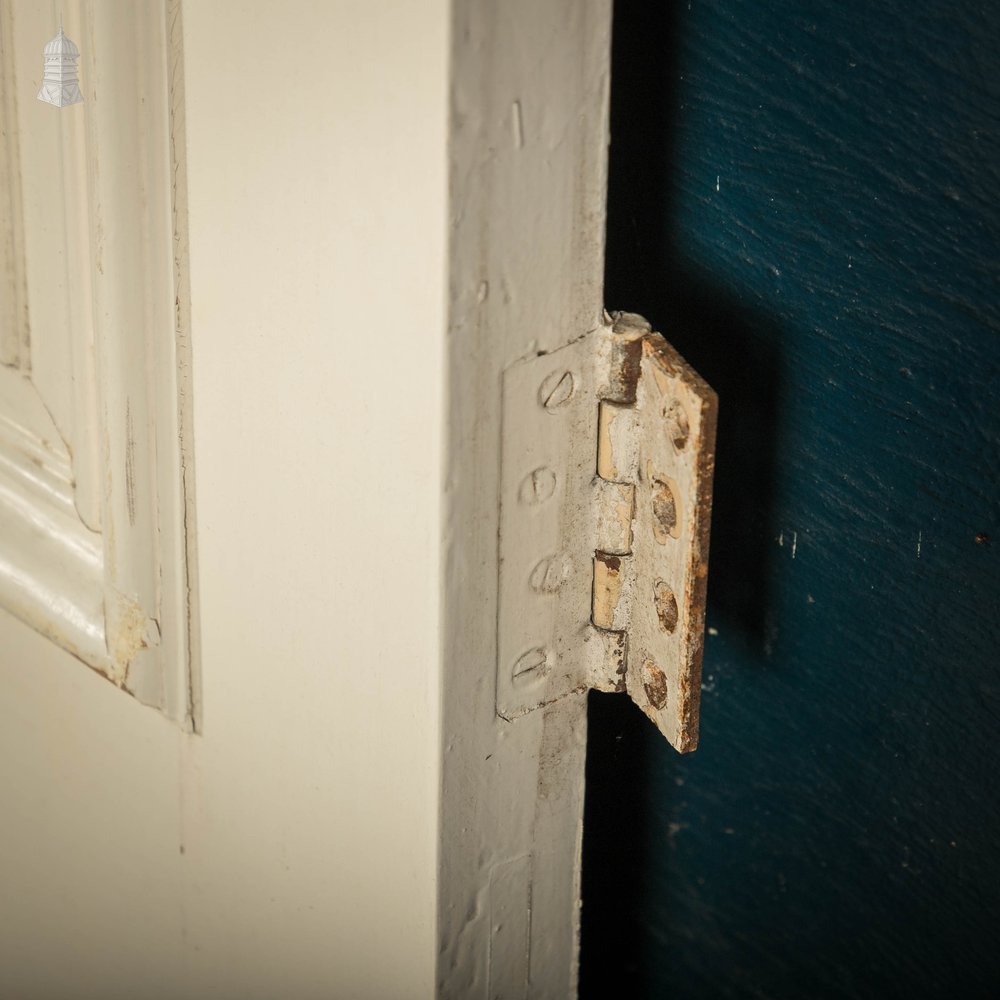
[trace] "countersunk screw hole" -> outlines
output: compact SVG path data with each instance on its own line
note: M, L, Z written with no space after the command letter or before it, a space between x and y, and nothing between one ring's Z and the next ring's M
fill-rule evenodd
M654 519L653 528L655 538L661 544L666 544L668 536L676 535L678 521L676 500L670 484L664 479L658 476L654 476L651 483L652 491L652 510Z
M644 664L642 670L642 681L644 690L651 705L657 710L662 710L667 702L667 682L664 674L653 662L647 660Z
M662 409L662 414L666 427L666 432L677 451L683 450L688 440L690 431L688 418L682 404L676 399L664 401Z
M654 585L654 594L656 611L661 628L668 633L673 633L678 623L679 617L679 611L676 598L671 588L663 580L657 580Z

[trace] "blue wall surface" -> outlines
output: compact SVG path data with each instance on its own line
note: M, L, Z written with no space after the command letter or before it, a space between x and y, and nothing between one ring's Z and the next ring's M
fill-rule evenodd
M1000 70L1000 4L885 0L616 0L607 304L644 313L717 389L721 403L700 749L681 759L623 697L593 695L585 836L582 983L583 997L1000 997Z

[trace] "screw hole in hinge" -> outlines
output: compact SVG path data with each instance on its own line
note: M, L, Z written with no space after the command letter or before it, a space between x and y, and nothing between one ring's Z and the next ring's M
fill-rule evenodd
M656 539L660 544L666 544L668 537L679 537L679 522L676 497L676 492L673 482L667 477L653 474L650 468L647 469L652 491L653 532Z
M654 585L654 598L657 616L661 628L668 633L673 633L679 621L679 611L676 597L668 584L661 580L657 580Z
M521 483L518 493L518 498L521 503L527 505L535 505L543 503L552 497L556 490L557 480L556 474L550 469L546 467L540 467L529 473Z
M656 710L661 710L666 706L668 693L665 675L652 661L647 660L643 665L642 676L643 688L650 703Z
M539 391L539 401L544 408L551 412L568 402L573 396L575 389L575 378L571 372L557 370L547 376L542 382Z
M673 443L674 448L678 451L683 450L687 443L690 431L688 417L681 403L677 399L665 401L661 411L667 435Z

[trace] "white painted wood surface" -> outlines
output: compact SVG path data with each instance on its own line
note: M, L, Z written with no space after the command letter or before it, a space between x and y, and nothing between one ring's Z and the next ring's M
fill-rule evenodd
M575 991L586 699L575 694L510 723L496 716L496 613L501 371L520 356L561 346L600 323L607 125L609 1L425 0L394 4L219 1L168 6L171 67L183 67L184 103L174 101L170 146L184 112L191 293L175 270L180 329L190 323L203 690L203 732L190 735L116 690L21 622L0 613L0 885L0 994L24 997L562 997ZM99 16L131 22L125 9L163 7L94 1Z
M451 244L448 443L446 477L442 818L439 884L441 954L438 984L443 997L555 998L576 994L579 880L586 732L586 696L577 693L508 723L496 714L497 601L502 371L516 359L563 346L601 323L609 76L610 0L471 0L455 4L452 28Z
M0 218L6 267L1 287L4 367L0 368L0 475L0 604L125 690L187 727L197 724L195 577L189 572L185 525L192 500L186 486L191 446L188 413L179 398L188 392L186 334L177 323L186 270L186 214L174 212L184 173L175 168L175 123L170 96L181 80L168 56L170 30L164 2L118 4L69 0L59 10L66 32L84 42L81 64L86 102L60 109L35 99L42 68L38 38L54 34L53 8L27 0L6 0L0 11L6 93L2 106L7 208Z
M261 2L188 3L183 10L184 59L190 240L190 305L204 684L203 733L191 735L119 691L13 617L0 614L0 995L20 997L426 997L433 994L439 785L440 543L446 306L448 5L442 0L394 4ZM165 9L165 4L96 3L97 13L128 24L131 11Z

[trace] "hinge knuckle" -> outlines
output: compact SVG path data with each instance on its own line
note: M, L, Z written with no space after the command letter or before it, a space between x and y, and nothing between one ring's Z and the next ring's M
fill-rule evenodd
M595 550L619 556L627 555L631 552L635 499L635 485L631 483L612 482L596 477L593 482L592 492L596 521Z

